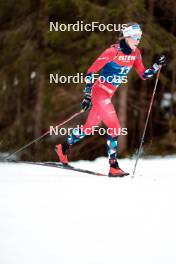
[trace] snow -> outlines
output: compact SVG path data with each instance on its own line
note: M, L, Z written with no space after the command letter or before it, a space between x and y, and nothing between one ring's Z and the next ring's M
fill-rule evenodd
M176 214L175 210L176 192L176 177L175 172L176 156L169 156L164 158L160 157L140 160L135 177L114 178L100 177L78 172L67 171L60 169L21 163L21 164L0 163L0 264L6 264L75 264L142 264L176 264L176 252L175 248L176 242ZM71 163L77 167L95 170L104 173L108 172L107 160L102 157L93 162L83 161ZM121 167L127 171L132 172L135 160L130 159L120 160Z

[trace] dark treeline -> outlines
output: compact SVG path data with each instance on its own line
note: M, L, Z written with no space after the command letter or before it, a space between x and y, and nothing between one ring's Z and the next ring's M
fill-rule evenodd
M49 84L49 73L64 75L75 75L79 72L85 73L93 61L105 48L118 41L118 32L99 31L89 32L81 31L49 32L49 21L67 24L82 21L87 24L96 21L106 24L112 23L117 25L129 22L139 22L144 32L140 47L143 56L144 66L150 67L157 55L164 53L168 58L168 64L162 70L160 79L145 142L145 154L164 154L173 153L176 147L176 88L175 84L176 74L176 36L176 4L174 0L150 0L146 1L140 0L113 0L107 1L101 0L0 0L0 104L1 108L0 115L0 152L8 152L16 149L49 129L50 125L59 123L79 110L83 92L84 84ZM128 137L121 137L121 155L130 155L135 152L143 129L147 110L155 82L155 78L145 81L140 80L134 69L130 74L128 83L121 86L113 99L122 127L128 127ZM84 140L81 144L75 145L71 154L72 159L84 158L91 159L101 155L105 155L105 136L95 135ZM22 159L49 160L57 159L52 149L56 143L64 140L63 136L52 136L28 148L18 156ZM69 127L84 123L87 113L68 124Z

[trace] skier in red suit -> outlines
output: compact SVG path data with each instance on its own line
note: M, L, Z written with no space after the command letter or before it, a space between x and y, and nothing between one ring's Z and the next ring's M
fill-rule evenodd
M121 177L127 175L119 166L117 160L118 138L117 132L118 133L120 126L116 112L112 103L110 102L113 95L122 82L124 82L133 66L140 77L144 80L156 74L160 66L165 63L165 56L161 54L151 68L147 69L143 65L140 51L137 47L140 41L142 34L140 26L136 23L131 23L122 31L119 43L113 45L102 53L95 61L88 70L86 86L84 90L84 97L81 106L84 111L91 108L86 122L81 130L74 129L73 132L64 143L56 146L56 150L60 160L63 164L67 165L68 163L67 151L70 147L72 145L78 142L88 134L92 132L95 126L102 122L110 129L111 133L107 135L107 151L110 165L109 176L116 177ZM99 78L94 82L94 74L100 71Z

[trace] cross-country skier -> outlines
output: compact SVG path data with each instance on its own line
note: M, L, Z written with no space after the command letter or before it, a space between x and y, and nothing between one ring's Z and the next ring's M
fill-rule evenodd
M119 166L117 159L118 137L116 132L120 127L119 121L116 112L112 103L110 102L113 95L133 66L142 80L145 80L157 73L160 66L164 64L166 59L164 55L161 55L149 69L146 70L142 62L140 51L137 47L140 41L142 35L142 31L140 27L137 23L129 23L126 28L122 30L121 35L119 39L119 43L113 45L104 51L95 61L88 70L87 75L89 79L86 84L84 91L84 96L81 107L84 111L91 108L87 119L82 130L74 129L72 134L67 139L64 143L56 146L56 151L60 160L64 165L68 164L67 150L74 144L78 142L86 136L86 129L92 129L102 121L107 127L112 129L111 135L107 135L107 155L108 153L110 167L109 172L109 176L117 177L121 177L128 174L123 171ZM93 81L93 75L101 70L99 78L94 84Z

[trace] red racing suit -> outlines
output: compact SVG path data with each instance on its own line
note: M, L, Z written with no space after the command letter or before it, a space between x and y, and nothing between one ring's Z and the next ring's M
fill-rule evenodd
M93 131L93 126L98 126L101 121L109 128L111 128L111 136L114 137L118 135L116 133L120 127L119 121L116 112L112 103L111 104L111 99L118 86L124 81L132 67L134 67L136 71L143 80L154 75L158 69L153 66L149 69L146 70L142 62L141 54L139 49L137 48L128 55L122 52L119 44L113 45L102 53L91 66L88 70L87 75L94 74L100 71L99 77L93 85L86 90L85 88L84 92L89 94L91 89L92 99L92 106L85 124L83 126L83 131L86 135L90 133L87 131Z

